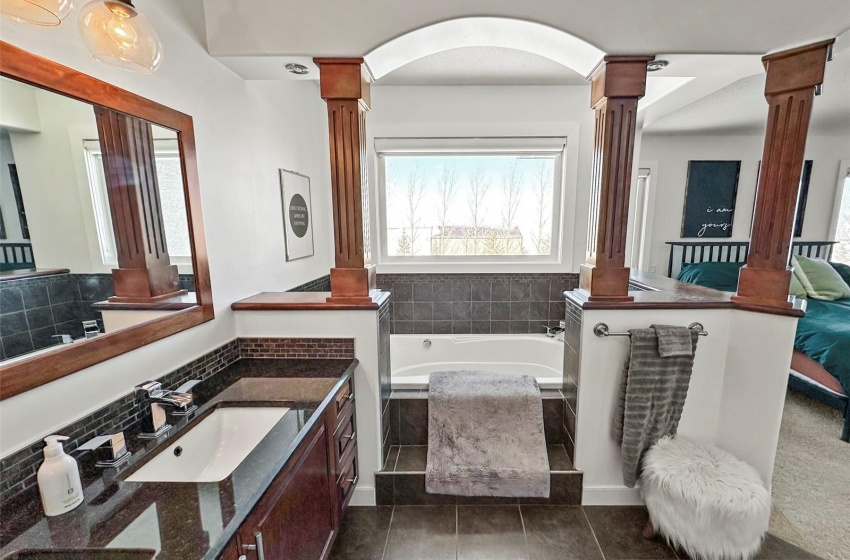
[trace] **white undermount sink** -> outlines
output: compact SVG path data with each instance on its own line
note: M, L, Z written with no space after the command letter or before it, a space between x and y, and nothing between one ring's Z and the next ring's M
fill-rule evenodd
M133 482L217 482L229 476L271 430L289 409L280 407L225 407L216 410L125 480Z

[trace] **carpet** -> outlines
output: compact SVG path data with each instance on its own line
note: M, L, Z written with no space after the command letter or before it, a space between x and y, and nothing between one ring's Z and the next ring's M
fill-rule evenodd
M850 556L850 452L850 444L839 440L843 419L840 412L790 389L786 399L772 484L774 508L771 518L770 532L828 560L847 560Z

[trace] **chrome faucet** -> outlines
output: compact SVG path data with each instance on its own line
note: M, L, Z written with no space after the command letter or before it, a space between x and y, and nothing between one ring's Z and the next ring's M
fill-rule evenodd
M56 335L52 335L51 337L55 342L57 344L70 344L74 342L70 334L58 334Z
M128 461L131 455L127 448L123 432L119 432L114 434L108 434L95 437L78 447L76 451L91 451L98 460L95 464L96 467L105 468L116 467Z
M562 324L556 327L550 327L546 324L541 325L546 329L546 336L551 338L555 338L559 334L565 332L565 328Z
M198 408L193 402L193 397L189 390L200 381L195 379L185 383L173 391L163 390L160 382L150 381L136 387L136 392L145 395L150 403L150 412L142 419L142 431L138 437L144 439L155 439L167 432L172 426L166 422L165 405L176 409L171 415L178 416L187 416Z

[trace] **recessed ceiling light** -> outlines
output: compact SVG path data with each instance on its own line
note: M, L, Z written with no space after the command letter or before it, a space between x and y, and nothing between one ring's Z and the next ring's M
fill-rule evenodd
M289 72L298 75L305 75L309 73L309 68L301 64L295 63L288 63L285 67Z
M653 60L647 63L647 71L652 72L660 70L668 66L669 62L665 60Z

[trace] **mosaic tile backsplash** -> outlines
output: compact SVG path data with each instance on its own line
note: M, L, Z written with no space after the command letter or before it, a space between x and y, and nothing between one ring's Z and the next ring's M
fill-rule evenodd
M394 334L472 334L543 333L544 325L555 326L565 317L565 299L562 292L578 288L578 274L568 273L546 274L515 274L507 273L485 274L446 274L415 273L411 274L377 274L377 284L380 289L392 292L391 329Z
M354 339L247 338L233 340L159 378L165 390L173 390L186 381L194 379L206 380L242 358L304 358L329 359L354 358ZM83 443L98 435L126 430L138 423L147 407L142 405L133 391L96 411L54 432L69 436L69 440L63 443L66 452L71 453ZM37 470L43 459L43 440L39 439L27 447L0 460L0 502L35 486Z

